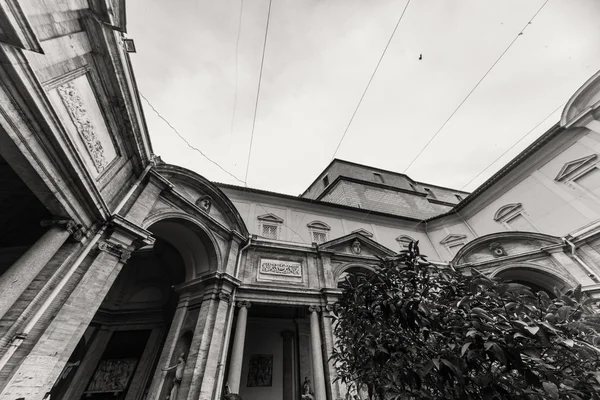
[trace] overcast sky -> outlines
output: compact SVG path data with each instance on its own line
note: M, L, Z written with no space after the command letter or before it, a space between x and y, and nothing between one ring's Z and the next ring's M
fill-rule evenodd
M303 192L331 160L336 147L404 7L407 0L273 0L261 90L247 185L257 188L295 195ZM128 0L128 36L135 40L137 51L132 58L140 91L188 141L243 181L245 175L269 0L152 0ZM412 0L365 98L339 150L335 157L401 173L546 0ZM550 0L450 122L406 173L415 180L459 189L563 103L600 68L600 0ZM241 184L189 148L145 103L145 113L155 152L165 161L186 167L214 181ZM471 191L558 121L560 109L511 151L464 189ZM240 42L235 50L241 14Z

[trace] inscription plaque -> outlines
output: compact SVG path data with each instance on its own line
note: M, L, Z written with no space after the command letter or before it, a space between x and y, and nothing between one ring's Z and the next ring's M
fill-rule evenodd
M259 271L263 274L280 275L298 277L302 277L302 267L301 263L295 262L278 260L266 259L261 259L260 264Z

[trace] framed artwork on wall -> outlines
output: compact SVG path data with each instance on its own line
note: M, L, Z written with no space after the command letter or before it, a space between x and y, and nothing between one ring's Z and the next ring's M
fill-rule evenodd
M247 387L272 387L273 355L250 355L247 383Z

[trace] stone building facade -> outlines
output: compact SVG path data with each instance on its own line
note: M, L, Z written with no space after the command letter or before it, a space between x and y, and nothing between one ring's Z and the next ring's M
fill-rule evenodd
M597 167L600 150L600 72L592 77L569 99L560 122L471 194L414 181L405 175L335 159L300 197L211 182L197 173L160 161L151 145L129 57L133 44L125 36L124 0L10 1L0 3L0 222L0 399L180 399L220 399L226 388L246 399L300 399L307 378L315 400L344 399L347 390L334 380L336 373L328 358L335 341L328 312L340 293L338 283L352 270L373 268L379 257L395 254L412 240L419 240L423 251L439 264L451 264L468 272L471 267L541 289L566 288L581 283L588 296L600 296L600 172Z

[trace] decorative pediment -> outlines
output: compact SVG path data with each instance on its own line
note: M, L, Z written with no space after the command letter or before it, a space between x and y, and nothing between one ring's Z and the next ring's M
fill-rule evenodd
M319 221L313 221L308 224L307 225L308 228L312 229L323 230L327 230L327 231L331 229L331 227L327 224L323 222Z
M278 223L283 223L284 220L281 218L271 213L267 213L269 214L264 214L257 217L258 220L260 221Z
M561 181L566 179L572 176L577 174L577 172L582 172L593 163L597 160L597 154L592 154L592 155L584 157L565 163L554 180Z
M373 233L370 232L365 229L361 228L353 231L352 232L352 233L356 233L370 238L373 237Z
M359 233L354 232L340 238L334 239L319 245L319 250L330 251L338 255L348 255L362 257L384 257L396 254L395 252L367 237Z
M463 234L448 234L444 239L440 241L440 244L445 245L446 245L463 242L466 240L467 236Z
M508 216L512 214L516 214L518 212L522 210L522 204L520 203L512 203L501 207L498 209L494 216L494 220L497 221L504 219Z
M407 244L416 240L407 235L399 235L395 240L400 243L409 245Z

